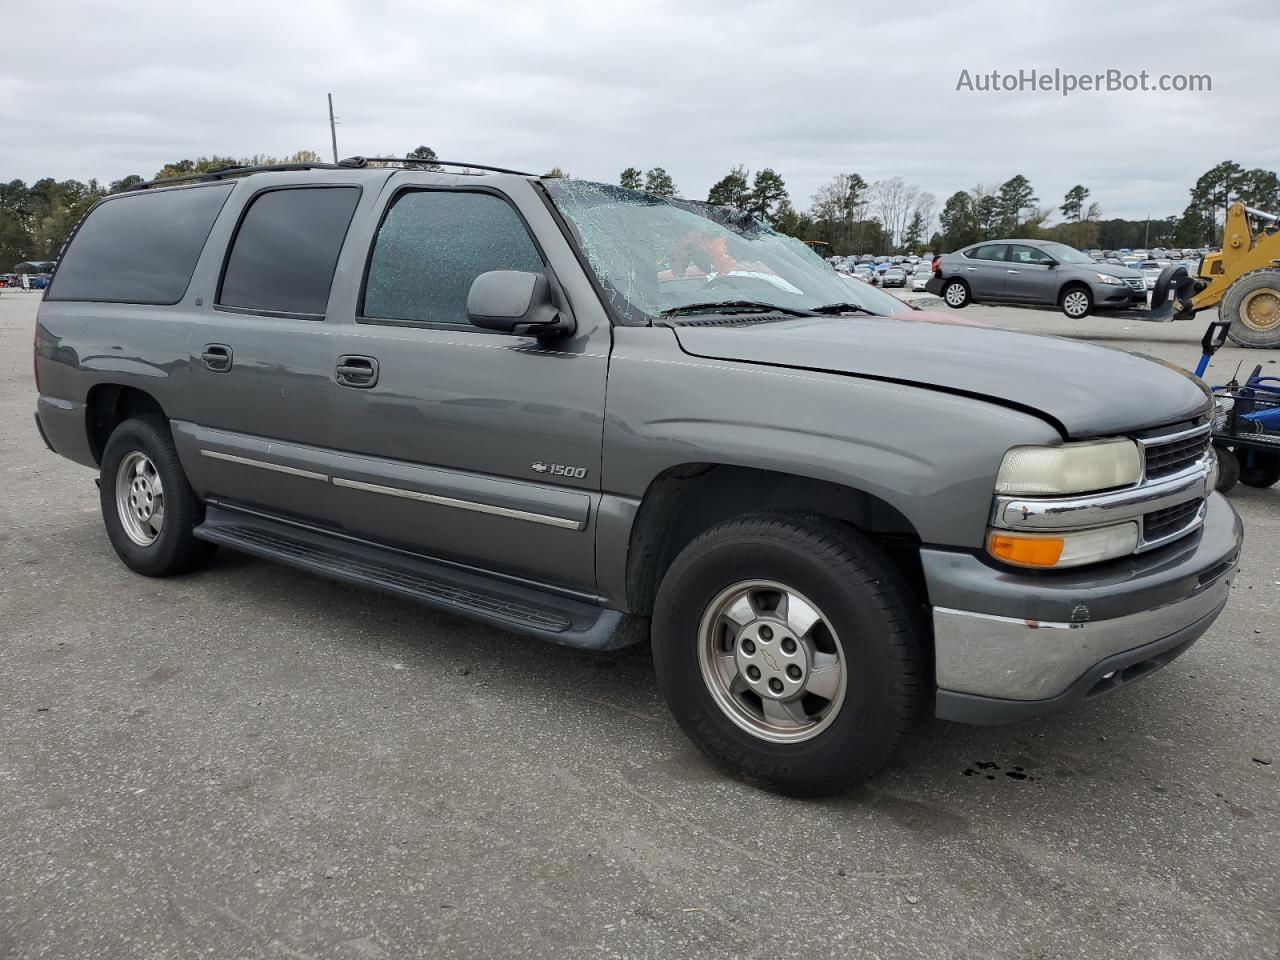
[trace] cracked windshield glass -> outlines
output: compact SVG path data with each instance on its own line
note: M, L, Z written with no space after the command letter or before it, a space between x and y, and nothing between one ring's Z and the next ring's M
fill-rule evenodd
M903 302L860 281L840 275L803 242L775 231L750 215L721 206L657 196L603 184L557 179L545 182L554 202L570 223L613 308L634 322L667 316L764 311L772 307L801 314L825 308L827 313L854 312L887 316L909 309Z

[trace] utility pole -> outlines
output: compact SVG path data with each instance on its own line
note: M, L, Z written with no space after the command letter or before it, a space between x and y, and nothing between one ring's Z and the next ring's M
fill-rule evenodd
M1146 227L1144 243L1144 247L1149 251L1150 247L1149 241L1150 225L1150 215L1149 213L1146 222ZM336 152L336 146L335 148L335 154Z
M338 161L338 153L336 137L336 122L333 109L333 103L332 94L328 93L329 122L331 135L333 161L336 165Z

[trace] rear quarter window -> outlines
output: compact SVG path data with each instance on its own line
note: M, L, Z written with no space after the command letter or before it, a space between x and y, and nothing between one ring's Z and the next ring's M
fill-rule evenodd
M114 302L167 305L178 303L184 296L212 226L231 191L232 184L141 191L107 199L90 212L62 256L46 300Z

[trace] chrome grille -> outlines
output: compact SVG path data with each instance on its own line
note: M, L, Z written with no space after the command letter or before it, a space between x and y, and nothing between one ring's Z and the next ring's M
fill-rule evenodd
M1145 278L1124 278L1124 282L1132 289L1141 291L1145 291L1146 287L1146 283Z
M1206 455L1211 442L1210 431L1206 428L1193 434L1177 436L1165 441L1157 440L1145 442L1146 479L1157 479L1173 475L1189 468Z
M1187 532L1197 523L1204 500L1196 499L1181 504L1147 513L1143 518L1143 545L1149 545L1175 538L1183 532Z

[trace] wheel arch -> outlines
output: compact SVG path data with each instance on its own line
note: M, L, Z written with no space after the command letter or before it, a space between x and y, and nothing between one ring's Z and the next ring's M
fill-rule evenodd
M98 383L91 388L86 399L86 427L89 445L95 463L101 463L102 456L111 434L119 424L133 417L152 413L167 419L165 412L157 400L149 393L136 387L114 383Z
M630 530L625 574L627 607L635 614L649 615L662 578L676 556L703 531L728 519L764 511L820 515L848 524L878 541L911 584L923 591L924 581L917 550L921 541L917 530L905 513L882 498L852 486L779 471L712 462L689 462L670 467L654 478L647 487Z

